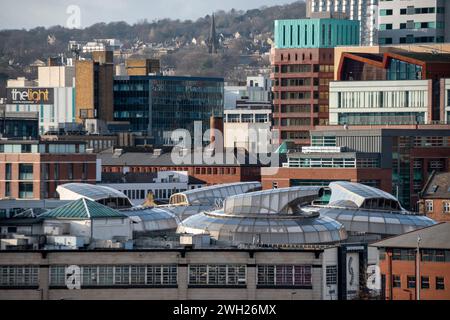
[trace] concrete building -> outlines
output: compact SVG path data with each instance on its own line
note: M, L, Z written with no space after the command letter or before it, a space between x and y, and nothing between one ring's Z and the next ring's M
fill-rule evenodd
M334 47L340 45L359 45L359 23L354 21L331 19L305 19L303 20L281 20L275 21L275 46L271 53L271 62L273 69L271 76L273 82L274 106L274 127L280 131L280 141L291 141L299 145L308 145L310 141L309 131L316 125L324 125L328 123L329 105L329 82L333 79L334 69Z
M311 0L307 0L307 18L324 18L328 17L339 18L344 18L352 20L360 21L360 44L370 46L378 44L378 4L379 0Z
M381 280L383 297L387 300L450 300L450 223L442 223L433 226L401 235L375 243L372 245L380 250L380 258Z
M419 193L420 200L419 205L419 209L421 213L439 222L450 222L450 172L434 172L429 178L423 190Z
M446 124L450 124L450 79L441 79L441 91L440 89L441 95L441 110L443 114L441 114L441 119L443 119Z
M408 1L396 0L391 1L380 1L379 6L379 43L383 45L388 44L441 43L450 41L449 29L450 21L450 2L443 0L412 0Z
M260 153L271 153L268 149L272 142L271 132L272 122L272 110L270 109L251 110L241 109L237 109L233 110L225 110L224 119L224 148L242 148L255 154Z
M78 142L41 142L33 140L4 140L0 142L0 198L25 199L30 200L49 199L53 199L57 198L56 188L60 184L71 182L96 183L96 154L86 154L85 144Z

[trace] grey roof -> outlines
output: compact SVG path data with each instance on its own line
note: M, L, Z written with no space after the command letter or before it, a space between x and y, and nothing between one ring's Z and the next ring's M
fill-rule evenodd
M450 172L441 172L439 173L435 173L431 176L424 189L422 193L422 198L429 199L450 199Z
M71 183L58 186L57 191L61 199L66 200L76 200L82 198L89 199L95 201L112 198L119 198L128 199L126 195L119 191L115 189L109 187L89 184L79 183Z
M133 230L139 232L151 232L169 230L176 230L180 222L180 221L176 215L169 211L161 208L134 208L136 209L124 210L120 211L129 217L134 222L133 226Z
M190 152L186 155L182 156L175 154L180 157L183 163L177 163L173 161L171 152L164 153L160 155L156 155L152 153L136 152L126 152L120 155L116 155L109 150L107 150L98 154L97 157L102 160L102 165L111 166L160 166L187 167L207 165L206 163L194 163L194 154ZM225 160L230 156L226 153L216 154L214 158L219 160L221 164L213 164L209 166L219 166L223 167L232 166L259 166L257 159L245 152L245 150L239 149L238 152L239 157L233 156L233 163L229 163ZM239 161L241 157L243 161Z
M421 239L420 244L420 248L431 249L450 249L450 223L446 222L448 223L443 223L432 226L394 237L383 240L372 244L372 246L384 248L416 248L418 242L419 236Z

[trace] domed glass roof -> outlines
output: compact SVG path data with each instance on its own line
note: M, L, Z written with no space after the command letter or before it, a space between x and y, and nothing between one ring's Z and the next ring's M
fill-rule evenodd
M177 231L179 233L187 233L198 234L209 233L211 237L219 242L234 245L269 245L273 246L319 244L328 244L345 240L347 236L342 224L328 217L322 217L317 213L313 212L307 213L301 210L300 205L311 201L319 197L324 190L319 187L298 187L293 188L256 192L229 197L225 201L223 209L210 212L201 213L188 218L182 222Z

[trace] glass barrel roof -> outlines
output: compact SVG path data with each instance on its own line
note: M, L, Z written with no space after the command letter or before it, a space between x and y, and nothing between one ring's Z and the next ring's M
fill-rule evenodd
M71 183L58 186L57 191L60 196L60 200L77 200L81 198L86 198L95 201L111 198L121 198L128 199L126 195L119 191L109 187L88 184L76 183Z
M150 232L172 230L176 230L180 222L180 220L172 213L166 210L157 208L141 208L143 209L135 208L137 209L123 210L121 212L130 218L133 222L133 230L137 232Z

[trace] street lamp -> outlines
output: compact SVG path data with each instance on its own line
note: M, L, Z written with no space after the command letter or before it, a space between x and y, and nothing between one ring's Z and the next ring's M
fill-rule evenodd
M416 264L416 279L417 297L418 302L420 299L420 287L421 283L420 272L420 264L421 260L420 251L420 244L422 240L422 239L419 234L417 241L417 245Z

